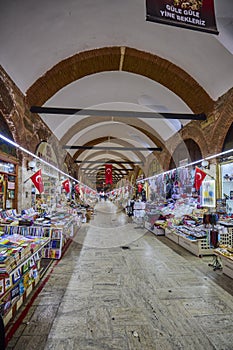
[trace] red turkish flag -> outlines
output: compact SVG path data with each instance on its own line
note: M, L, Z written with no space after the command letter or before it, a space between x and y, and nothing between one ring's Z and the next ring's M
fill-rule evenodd
M74 187L75 192L78 194L80 194L80 191L79 186L77 183Z
M105 183L108 184L112 184L112 164L105 164Z
M140 182L138 185L138 193L141 193L143 188L142 184Z
M44 190L44 186L42 178L42 173L40 168L35 174L33 174L30 178L32 181L34 185L37 189L40 192L38 193L42 193Z
M64 190L65 188L66 193L69 193L70 191L70 183L68 179L66 179L66 180L62 182L63 188Z
M195 173L194 182L194 186L196 190L199 190L201 186L203 181L207 174L201 169L197 167L196 166Z

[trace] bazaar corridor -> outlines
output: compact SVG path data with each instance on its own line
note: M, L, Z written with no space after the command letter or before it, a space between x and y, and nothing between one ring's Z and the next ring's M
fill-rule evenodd
M90 222L82 225L62 259L51 267L48 273L46 282L8 343L7 350L63 350L176 350L180 349L189 350L228 350L233 349L233 280L208 266L213 257L198 258L162 236L158 237L132 222L128 223L128 217L112 203L107 201L97 203L95 216Z

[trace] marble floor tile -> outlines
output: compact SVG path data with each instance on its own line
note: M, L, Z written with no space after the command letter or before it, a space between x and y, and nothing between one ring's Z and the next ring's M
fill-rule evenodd
M33 337L29 335L29 336L22 335L16 344L13 349L16 350L44 350L46 346L47 336L40 335L34 336Z
M203 316L199 315L194 317L200 326L205 332L207 334L213 334L218 333L221 331L222 333L226 333L228 332L232 334L232 345L233 343L233 318L232 313L226 313L228 314L224 314L218 315L218 314Z
M233 348L233 335L232 331L230 332L225 332L218 330L220 331L214 332L216 333L207 334L207 336L214 345L216 349L227 350L232 350Z
M51 275L32 305L22 323L8 345L7 350L149 350L233 350L233 281L219 271L215 272L207 265L211 258L206 257L201 259L193 255L162 236L156 236L142 228L136 228L135 224L129 224L126 215L111 203L99 203L96 214L90 223L83 224L62 259L54 265Z

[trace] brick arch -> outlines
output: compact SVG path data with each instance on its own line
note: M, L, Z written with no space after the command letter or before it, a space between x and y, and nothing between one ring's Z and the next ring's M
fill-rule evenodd
M176 147L182 142L188 139L192 139L199 147L202 153L203 154L207 155L209 153L209 149L208 144L206 140L205 135L201 127L193 123L189 123L191 124L186 125L184 129L181 130L179 139L177 136L174 142L173 140L172 147L170 151L172 153L173 153Z
M36 105L41 106L56 93L61 89L71 83L83 77L101 72L112 71L123 71L141 75L159 83L172 91L186 103L194 113L209 112L212 110L214 102L202 87L187 73L179 67L167 60L155 55L132 48L124 47L107 47L87 51L76 54L68 58L63 60L54 66L41 77L27 90L26 97L26 102L29 106Z
M222 151L226 137L230 127L231 127L233 120L233 87L229 92L219 99L218 103L216 103L216 107L214 112L213 114L217 120L216 119L213 125L212 136L212 140L214 140L214 143L212 145L214 153L218 153Z

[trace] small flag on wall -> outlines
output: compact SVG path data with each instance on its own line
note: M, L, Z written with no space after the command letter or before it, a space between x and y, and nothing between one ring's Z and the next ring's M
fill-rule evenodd
M40 193L44 192L44 186L42 178L42 173L40 168L36 173L31 176L30 178L32 181L34 185L37 189L39 192Z
M66 180L62 182L63 189L65 189L66 193L69 193L70 191L70 183L68 179L66 179Z
M199 190L201 186L203 181L205 178L207 174L202 170L200 168L196 167L195 170L194 182L194 186L197 191Z
M80 189L78 184L77 183L74 187L75 192L78 194L80 194Z
M112 184L112 164L105 164L105 183L108 184Z

